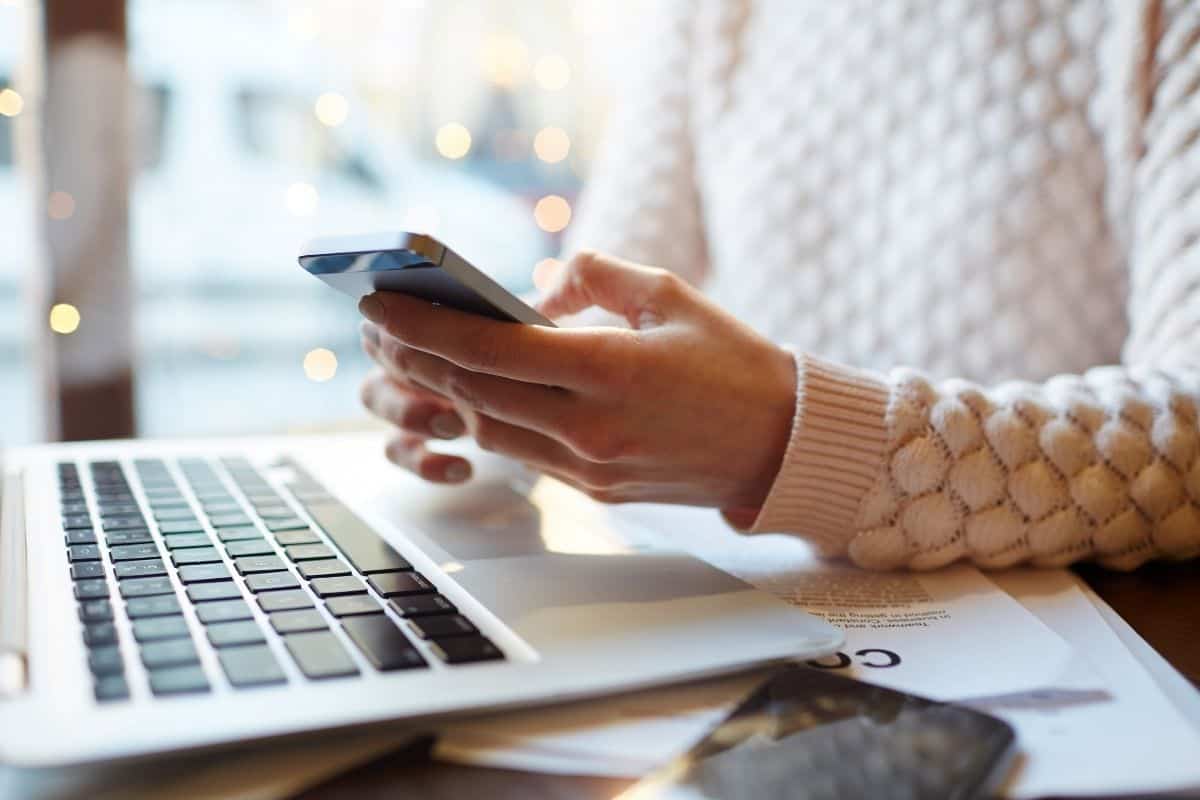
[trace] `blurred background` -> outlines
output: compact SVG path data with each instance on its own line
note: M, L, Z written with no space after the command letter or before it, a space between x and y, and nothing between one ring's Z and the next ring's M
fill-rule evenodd
M358 418L357 382L368 367L359 347L355 306L298 269L294 256L301 241L313 235L399 229L425 230L442 238L513 290L529 289L534 264L556 254L602 128L613 74L637 10L637 0L90 0L0 0L0 445L48 439L281 432Z

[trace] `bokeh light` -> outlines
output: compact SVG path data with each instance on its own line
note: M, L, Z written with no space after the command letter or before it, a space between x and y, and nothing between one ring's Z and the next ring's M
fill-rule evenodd
M448 159L454 160L462 158L470 151L472 138L469 130L462 123L452 122L440 127L436 134L435 145L440 155Z
M14 117L21 113L24 105L24 101L21 95L11 88L6 88L0 91L0 116Z
M307 352L303 360L303 367L306 377L310 380L316 382L324 382L333 378L336 374L338 363L336 356L333 352L325 348L317 348Z
M565 198L558 195L548 195L538 200L535 206L534 215L537 225L543 230L550 233L558 233L567 227L570 221L572 212L571 207Z
M546 163L557 163L565 159L570 151L570 138L566 131L560 127L550 126L542 129L536 134L533 144L534 151L537 158Z
M68 192L56 190L51 192L47 199L47 213L50 218L56 220L66 220L73 216L76 206L73 196Z
M80 313L74 305L67 303L60 303L52 306L49 315L49 323L51 330L58 334L67 335L76 331L80 325L81 319Z
M509 33L493 33L485 36L480 53L480 61L484 75L495 85L508 88L516 88L525 78L529 69L529 47L518 37Z
M327 92L320 95L314 103L314 112L318 120L323 124L329 127L335 127L344 123L348 116L349 106L347 99L340 94L333 92Z

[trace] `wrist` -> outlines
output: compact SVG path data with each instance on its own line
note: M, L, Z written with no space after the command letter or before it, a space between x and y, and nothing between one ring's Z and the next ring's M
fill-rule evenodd
M730 522L751 532L798 532L839 541L849 536L859 504L875 480L883 461L887 440L886 419L890 390L880 376L831 363L805 354L794 356L794 411L785 448L773 481L753 520L747 523L750 508L740 507L725 512ZM828 549L837 549L837 541L832 541Z

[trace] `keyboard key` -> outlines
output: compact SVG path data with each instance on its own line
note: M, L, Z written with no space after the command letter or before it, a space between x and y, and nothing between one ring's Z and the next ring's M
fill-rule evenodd
M284 636L284 643L303 674L310 679L319 679L355 675L360 672L335 636L330 631L320 631L291 634Z
M368 579L369 586L384 597L389 597L412 594L433 593L437 590L420 574L412 572L371 575Z
M79 605L79 617L82 622L86 623L111 620L113 616L112 608L110 603L106 598L84 602Z
M153 694L157 696L172 695L186 693L200 693L209 691L209 684L202 669L198 666L185 666L156 670L150 673L149 678L150 687Z
M145 577L141 578L128 578L119 582L119 589L122 597L127 598L145 597L149 596L173 594L174 590L171 580L165 577Z
M203 525L194 517L188 520L178 520L160 523L158 527L161 533L165 535L198 532L203 530Z
M264 505L255 507L258 516L265 520L273 520L294 518L296 516L294 511L290 508L282 505Z
M468 635L476 633L477 629L468 619L461 615L433 615L409 619L408 623L411 629L419 636L424 639L440 639L448 637Z
M504 659L503 653L489 640L481 636L462 636L438 640L431 643L432 648L446 663L455 664Z
M264 520L266 527L273 532L298 529L303 529L308 527L308 523L295 516L279 519L270 519Z
M88 507L86 503L63 503L60 507L60 512L63 517L75 515L86 515L88 512Z
M206 514L210 516L217 515L238 514L242 514L242 506L232 499L224 500L206 501L202 502L202 506Z
M91 530L93 526L90 515L85 513L81 514L64 516L63 521L63 531L81 529Z
M224 672L232 685L239 688L243 687L286 683L286 677L269 648L263 645L232 647L220 650L218 656Z
M181 566L178 571L180 579L183 583L188 584L231 579L232 575L223 563L213 563L209 564L195 564Z
M367 595L353 595L351 596L333 597L326 601L326 608L336 617L343 617L368 614L382 613L382 609L376 600Z
M275 554L275 549L264 539L260 538L253 540L232 541L226 544L226 549L230 556L236 558L251 556L266 556Z
M181 495L173 493L156 496L150 495L149 503L152 509L181 508L190 508L188 501Z
M298 545L287 547L285 551L287 556L294 562L334 558L336 554L324 544L311 544L309 545Z
M101 557L100 551L98 546L94 544L86 544L84 545L76 545L68 547L68 558L71 563L86 561L99 561Z
M300 609L302 610L282 611L276 612L269 615L272 626L279 635L284 634L325 629L327 626L324 617L317 611L313 609Z
M241 645L265 643L265 639L256 622L252 620L245 620L210 624L206 630L209 641L216 648Z
M269 613L280 611L308 608L313 606L312 600L307 593L301 590L291 590L289 591L276 591L263 593L257 597L258 604L263 611Z
M296 530L282 531L275 534L276 541L282 546L286 547L295 545L318 544L322 541L311 529L306 528L302 530Z
M131 599L126 604L126 614L131 619L165 616L178 614L182 611L176 595L160 595Z
M252 556L236 558L234 562L235 567L240 574L245 575L260 573L286 571L286 565L278 556L272 555Z
M105 534L105 539L110 548L117 546L140 544L144 544L153 542L153 538L148 529L143 528L141 529L109 532Z
M168 550L173 551L183 549L202 547L208 547L212 545L211 539L204 532L198 533L191 533L168 535L164 536L164 542Z
M210 516L210 523L215 527L228 527L249 525L252 524L252 520L244 514L239 513L235 514L220 514Z
M132 624L134 638L138 643L189 637L189 630L185 620L182 616L169 616L135 620Z
M97 622L85 626L83 637L85 644L88 648L93 648L99 646L116 644L117 640L117 631L114 625L110 622Z
M366 593L366 587L357 577L331 577L329 578L318 578L311 581L310 586L317 595L322 598L345 595L362 594Z
M307 504L306 509L344 555L358 571L365 574L409 570L412 566L374 531L341 503L326 501Z
M153 515L156 520L160 522L181 521L194 520L195 517L191 509L187 507L174 506L155 510Z
M90 529L84 530L70 530L65 533L65 541L67 545L81 545L96 544L97 541L95 533Z
M250 526L234 526L236 527L222 528L217 530L218 538L223 542L230 542L244 540L254 540L261 539L262 535L257 528Z
M254 593L283 590L298 589L301 585L294 575L288 572L273 572L249 575L246 579L246 586Z
M216 623L248 619L253 619L253 614L247 603L241 599L205 603L197 606L195 610L198 618L206 625Z
M119 648L114 645L95 648L89 651L88 658L89 669L95 676L105 676L123 673L124 667Z
M348 565L337 559L326 559L315 561L305 561L298 565L299 572L305 578L310 580L314 578L341 576L351 574Z
M163 562L159 559L146 559L148 560L122 562L113 566L117 579L165 576L167 571Z
M238 599L242 597L240 589L233 581L227 581L193 584L187 587L186 591L189 598L193 603L201 603L221 600Z
M171 553L171 557L174 564L178 567L191 564L201 564L222 562L222 558L216 549L211 547L199 548L178 550Z
M393 598L389 601L391 606L396 612L405 617L415 617L451 613L457 613L457 609L450 601L440 594L432 595L412 595Z
M134 502L127 502L123 503L105 503L101 505L102 517L109 517L137 516L141 519L141 510L138 504Z
M140 529L146 526L145 520L139 515L125 515L127 516L109 517L102 519L102 527L105 532L111 531L135 529Z
M127 683L123 675L107 675L96 679L94 686L94 695L97 701L104 702L109 702L123 700L129 698L129 691Z
M108 584L104 579L87 579L74 582L74 595L77 600L81 601L88 600L103 599L109 597Z
M72 565L70 569L71 579L76 580L104 578L104 570L102 562L81 562Z
M426 663L417 650L408 640L403 633L390 619L383 615L352 617L342 622L343 628L376 669L383 671L424 667Z
M138 544L110 547L109 552L110 559L114 562L125 561L150 559L159 557L159 552L156 546L152 543Z
M175 639L150 642L141 645L140 651L141 659L146 668L153 671L161 668L200 663L194 645L190 639Z

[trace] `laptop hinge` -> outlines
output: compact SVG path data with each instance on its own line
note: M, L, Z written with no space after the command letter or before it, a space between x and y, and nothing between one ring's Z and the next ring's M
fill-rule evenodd
M27 571L23 476L19 469L11 471L0 471L0 700L22 693L27 689Z

